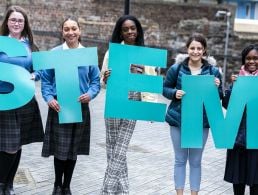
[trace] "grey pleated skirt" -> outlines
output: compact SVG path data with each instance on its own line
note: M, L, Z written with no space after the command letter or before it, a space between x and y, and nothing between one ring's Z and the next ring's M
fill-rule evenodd
M83 122L77 123L71 123L59 124L58 116L57 112L50 108L49 107L46 127L45 134L42 151L42 157L48 157L51 155L61 160L65 160L69 159L72 160L76 160L78 155L89 155L90 145L90 112L88 104L82 104L82 112Z
M37 142L42 142L43 140L44 134L42 122L40 112L37 101L36 101L35 96L30 102L23 106L19 108L11 110L5 111L0 111L0 151L16 151L23 145L32 143Z

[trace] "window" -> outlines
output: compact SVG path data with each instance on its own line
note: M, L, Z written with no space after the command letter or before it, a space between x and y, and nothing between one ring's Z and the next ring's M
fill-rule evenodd
M258 20L258 3L256 3L255 6L255 14L254 19Z
M250 4L246 4L245 7L245 18L248 19L249 19L251 14L250 15L251 11L251 5Z

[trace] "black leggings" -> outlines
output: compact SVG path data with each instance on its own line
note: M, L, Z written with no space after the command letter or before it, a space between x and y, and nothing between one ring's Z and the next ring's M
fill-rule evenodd
M233 187L234 195L244 195L245 193L245 186L247 185L243 184L233 184ZM258 184L255 184L249 187L250 189L250 195L258 195Z

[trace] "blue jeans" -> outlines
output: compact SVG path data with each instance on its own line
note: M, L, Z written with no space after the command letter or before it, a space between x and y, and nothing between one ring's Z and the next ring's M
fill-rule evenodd
M207 140L208 136L208 128L204 128L203 135L203 148L181 148L181 129L177 127L171 125L170 129L170 133L175 155L174 174L175 188L176 190L180 189L184 189L185 184L186 170L186 164L188 159L189 159L190 171L190 187L191 191L199 191L200 189L201 175L201 163L203 150Z

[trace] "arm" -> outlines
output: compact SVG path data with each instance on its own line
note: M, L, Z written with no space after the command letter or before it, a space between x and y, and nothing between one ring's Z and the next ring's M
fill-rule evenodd
M215 76L215 83L218 87L218 88L220 99L224 99L223 98L224 93L223 95L222 82L222 77L220 73L218 68L212 66L213 71L212 71L214 76ZM217 79L218 81L217 83L216 81Z
M89 100L91 100L95 98L99 92L100 90L100 72L98 67L96 66L90 66L89 69L89 88L86 94L89 96Z
M55 95L54 82L54 70L43 70L41 76L41 89L42 95L44 99L47 103L53 99L56 94Z
M178 72L177 70L179 65L172 65L169 69L166 75L163 85L163 96L171 100L176 100L176 94L177 90L176 87L178 75L177 72Z
M58 102L54 97L56 96L55 81L54 70L50 69L52 70L46 70L42 71L41 80L41 89L44 100L46 101L49 107L50 107L57 112L61 111L60 110L60 107Z
M109 74L110 76L110 72L108 70L109 52L108 50L105 54L103 61L102 67L101 70L101 85L104 89L106 84Z
M42 76L41 77L42 73L42 70L37 70L39 71L36 71L30 74L32 75L32 80L39 81L40 80Z

